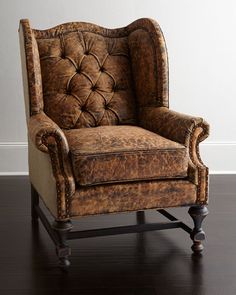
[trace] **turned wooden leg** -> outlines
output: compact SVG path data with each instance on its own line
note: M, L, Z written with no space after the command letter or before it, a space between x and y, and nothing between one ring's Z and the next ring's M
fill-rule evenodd
M37 222L38 220L38 215L36 209L35 211L35 207L39 205L39 197L38 193L35 189L31 183L31 217L33 222Z
M69 257L71 254L71 250L69 246L67 244L67 234L72 228L72 224L70 220L66 221L55 221L52 226L53 228L56 232L58 236L58 240L59 242L57 246L56 244L56 253L59 259L59 267L63 269L67 269L70 265Z
M193 241L192 249L194 253L200 253L203 249L202 241L205 240L205 233L202 228L202 223L203 219L207 216L209 211L208 211L207 207L203 205L198 205L200 206L196 206L190 207L190 208L188 212L192 218L194 223L194 227L190 235L190 236Z

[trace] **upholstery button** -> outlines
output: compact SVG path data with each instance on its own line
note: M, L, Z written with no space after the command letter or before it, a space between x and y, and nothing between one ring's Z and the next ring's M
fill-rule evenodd
M94 84L91 88L92 91L95 91L97 88L96 84L95 86Z
M105 70L103 66L100 68L101 73L102 72L106 71Z
M61 56L62 59L66 59L64 58L66 57L64 53L62 53Z
M81 73L81 72L80 68L77 68L76 71L77 73Z
M81 112L86 111L86 107L83 105L82 107L81 105L81 111L83 111Z
M87 49L84 53L84 55L89 55L89 51Z

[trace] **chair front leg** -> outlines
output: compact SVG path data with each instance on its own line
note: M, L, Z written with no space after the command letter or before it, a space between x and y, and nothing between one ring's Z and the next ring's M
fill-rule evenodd
M190 208L188 212L192 218L194 223L194 227L190 235L190 236L193 241L192 249L194 253L201 253L204 248L202 244L202 241L205 240L205 233L202 228L202 222L209 212L206 206L202 205L200 205L191 207Z
M59 221L55 220L52 226L58 236L58 243L56 246L56 253L59 259L59 267L63 269L67 269L70 265L69 257L71 254L71 249L68 245L67 242L67 234L72 228L72 224L70 220L64 221Z

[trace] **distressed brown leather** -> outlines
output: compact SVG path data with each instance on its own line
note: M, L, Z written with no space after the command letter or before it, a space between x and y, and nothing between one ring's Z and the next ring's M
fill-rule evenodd
M168 62L165 41L159 25L154 21L150 19L140 19L128 26L129 34L128 38L131 58L133 78L134 80L136 97L139 109L145 106L163 106L168 107L169 103L169 97L168 88L169 84L168 77Z
M161 135L166 138L184 144L189 150L189 168L188 170L189 180L198 185L198 195L197 202L201 204L207 203L208 197L208 168L203 163L200 157L199 148L199 143L209 136L209 126L207 122L201 118L187 115L176 112L164 107L144 107L140 112L139 116L140 120L140 124L142 127Z
M189 140L194 130L198 125L204 129L204 134L201 135L200 141L204 140L209 134L209 126L202 118L198 117L191 116L179 113L171 110L165 107L145 107L140 110L140 126L147 129L157 133L168 139L178 142L187 146L189 146Z
M119 212L161 207L167 207L208 203L208 168L202 163L199 152L199 143L209 135L209 126L203 119L180 114L168 109L168 61L164 38L160 28L155 21L148 19L140 19L125 27L116 29L107 29L90 23L78 22L63 24L47 30L39 30L31 29L28 20L21 20L19 29L27 115L30 144L30 168L31 178L40 192L46 196L41 197L57 220L64 220L70 217L111 212ZM51 175L51 172L44 173L50 158L54 180L50 179L49 184L57 186L51 190L52 197L45 193L46 177L36 180L37 175ZM42 165L37 165L37 159L42 159Z
M28 123L28 131L30 139L35 145L37 149L43 152L49 153L51 161L53 173L56 182L57 198L57 207L54 211L56 210L58 215L58 219L65 219L69 217L69 211L70 205L69 198L74 194L75 190L75 183L68 154L69 152L68 144L65 136L61 129L48 117L42 112L31 116ZM35 167L36 166L30 163L29 162L29 166ZM42 170L41 173L45 173ZM39 158L41 156L36 156Z
M112 37L85 31L80 30L73 32L66 32L52 38L44 39L37 39L40 57L43 83L45 111L60 127L66 129L86 127L93 127L101 125L132 124L136 123L134 94L133 90L129 50L126 36L122 37Z
M56 137L60 138L61 147L63 152L63 153L68 154L69 150L67 140L63 132L56 123L49 118L44 112L41 112L41 113L31 116L29 121L28 124L28 132L31 139L35 144L37 148L43 152L48 152L48 146L47 142L49 137Z
M188 155L187 150L184 146L139 127L131 126L102 126L95 128L84 128L65 131L69 146L74 174L76 181L81 185L94 185L104 183L121 182L153 179L176 178L183 178L187 176L188 160Z
M163 208L179 206L185 206L193 204L196 202L197 194L196 186L187 180L161 180L157 181L144 181L121 184L114 184L100 185L89 187L82 187L73 195L71 203L71 216L81 216L95 214L130 211L134 211L142 209Z
M27 71L27 85L25 85L29 94L29 111L27 115L31 115L39 113L43 110L43 95L42 84L41 69L39 57L38 46L34 35L30 26L29 21L25 19L20 21L19 32L23 38L21 40L22 44L21 50L24 50L21 55L25 55L25 64Z
M34 84L37 79L37 89L43 89L43 102L41 93L37 95L31 95L31 99L34 103L32 113L36 113L42 109L43 104L45 113L55 121L60 127L65 129L85 127L92 127L102 125L133 124L137 123L135 93L141 106L143 99L149 104L154 101L159 105L168 105L168 71L164 40L158 24L149 19L141 19L124 28L116 29L105 29L95 25L84 23L72 23L61 25L49 30L42 31L29 29L29 25L26 20L23 21L25 32L28 55L31 62L28 62L28 72L34 72L34 79L29 78ZM39 61L39 54L41 69L36 71Z

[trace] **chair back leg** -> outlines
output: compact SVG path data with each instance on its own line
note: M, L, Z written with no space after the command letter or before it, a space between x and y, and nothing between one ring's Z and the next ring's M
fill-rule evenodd
M31 214L32 222L37 222L38 220L38 215L36 210L36 206L40 205L39 204L39 197L38 193L35 189L33 185L31 183Z

